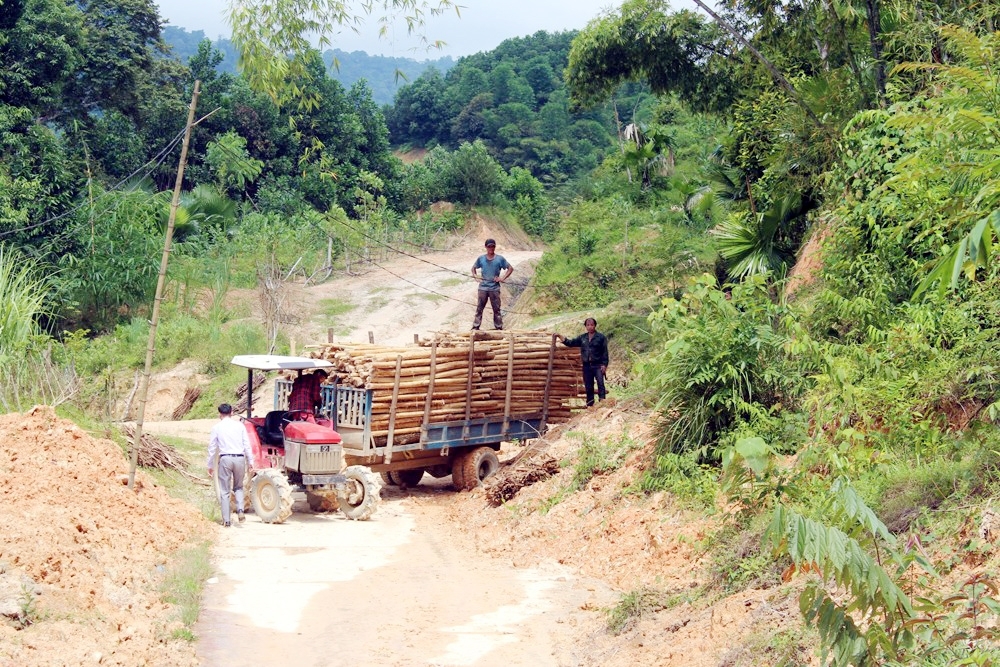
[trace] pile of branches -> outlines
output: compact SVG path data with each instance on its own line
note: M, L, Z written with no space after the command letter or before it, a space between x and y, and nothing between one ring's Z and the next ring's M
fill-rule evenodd
M549 478L559 472L559 465L557 460L545 454L544 458L536 459L523 459L515 465L502 469L496 474L486 480L486 499L492 506L497 507L511 499L524 487Z
M144 432L140 440L138 456L138 464L142 467L176 471L189 479L203 482L204 480L189 472L189 465L177 449L152 435ZM126 423L121 425L122 430L130 443L134 442L135 432L135 425Z
M248 407L247 402L249 393L248 391L247 382L242 382L236 389L236 394L237 400L233 407L235 414L245 413ZM266 378L266 374L258 371L254 371L253 376L253 391L256 392L263 384Z
M186 390L182 401L175 410L171 413L171 420L176 421L181 420L192 408L195 402L203 392L201 387L190 387Z

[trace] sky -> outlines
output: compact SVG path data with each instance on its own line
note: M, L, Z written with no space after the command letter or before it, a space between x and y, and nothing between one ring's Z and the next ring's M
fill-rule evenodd
M580 29L604 10L620 6L622 0L459 0L461 16L457 18L453 10L445 15L428 18L425 33L428 40L442 40L447 43L443 48L428 50L419 41L408 36L404 27L396 31L396 36L378 37L378 23L373 19L360 28L360 36L347 29L335 39L332 47L347 51L364 51L370 54L412 58L420 60L450 56L454 58L492 49L505 39L530 35L540 30L551 32ZM158 0L161 18L170 25L193 31L203 30L208 38L230 37L230 32L224 16L230 0ZM675 9L695 9L696 5L690 0L673 0L670 5Z

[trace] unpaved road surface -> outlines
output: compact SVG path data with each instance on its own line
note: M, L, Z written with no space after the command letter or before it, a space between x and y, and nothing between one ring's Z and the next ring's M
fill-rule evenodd
M382 506L370 522L352 522L339 515L311 515L305 502L297 502L294 515L283 525L265 525L249 514L244 525L223 529L214 552L218 580L207 588L197 633L199 656L205 665L323 665L331 667L445 665L508 667L512 665L557 666L585 664L586 635L594 632L602 617L598 609L610 603L612 595L602 584L581 580L557 563L529 569L487 557L474 550L474 537L444 518L443 506L453 494L445 479L414 490L384 489Z

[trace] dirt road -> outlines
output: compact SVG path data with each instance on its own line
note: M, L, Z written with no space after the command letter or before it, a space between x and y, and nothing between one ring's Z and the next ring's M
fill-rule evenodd
M584 664L585 638L601 622L599 608L610 603L612 595L602 584L581 580L557 564L525 569L477 554L470 535L445 519L442 507L453 494L445 479L414 490L384 489L382 506L371 522L352 522L338 515L312 515L304 502L296 502L296 513L283 525L265 525L249 514L245 525L222 529L214 554L218 581L208 587L196 633L200 637L198 651L204 665L298 664L354 667L363 666L456 665L508 667L512 665L557 666Z

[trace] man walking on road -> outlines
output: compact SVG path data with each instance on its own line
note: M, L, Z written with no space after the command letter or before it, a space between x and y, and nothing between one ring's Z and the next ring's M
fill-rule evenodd
M503 256L495 254L496 242L491 238L485 241L486 253L478 257L471 270L473 278L481 279L478 292L477 307L472 329L476 331L480 328L483 312L488 299L493 311L494 329L503 330L500 297L500 286L513 272L513 268ZM481 271L477 276L477 269Z
M243 482L246 472L254 468L254 461L246 429L239 419L232 419L232 406L224 402L218 408L220 420L213 428L210 435L207 464L209 476L213 476L218 459L218 481L219 497L223 526L230 527L231 512L229 499L231 490L235 492L239 523L244 523L244 501Z
M606 399L605 376L609 361L607 339L602 333L596 331L597 321L589 316L584 323L587 332L571 339L566 339L562 336L557 334L557 338L561 340L565 346L581 348L581 358L584 384L586 391L586 403L588 407L594 405L594 385L596 380L598 398L602 401Z

